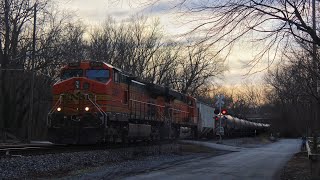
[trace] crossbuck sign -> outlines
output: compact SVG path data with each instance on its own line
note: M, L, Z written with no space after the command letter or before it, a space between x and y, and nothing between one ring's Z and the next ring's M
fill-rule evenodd
M216 97L217 101L216 101L215 105L220 108L220 112L221 110L221 108L224 104L224 100L223 102L224 96L225 95L217 95Z

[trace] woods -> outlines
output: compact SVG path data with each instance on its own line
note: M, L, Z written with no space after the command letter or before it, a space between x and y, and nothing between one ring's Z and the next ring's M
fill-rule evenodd
M116 22L111 18L107 18L103 26L89 27L85 25L70 13L59 11L53 1L45 0L39 1L19 0L0 1L0 22L1 26L0 33L1 94L0 127L2 140L9 136L24 140L28 139L28 126L32 127L31 139L45 139L46 130L45 126L47 113L50 109L52 97L50 96L51 85L59 79L59 69L69 62L85 60L103 61L111 64L142 80L166 86L191 95L195 95L212 83L214 79L222 77L226 68L223 60L213 55L211 49L200 45L184 44L165 40L159 24L156 20L150 24L148 19L143 17L135 17L129 22ZM32 65L34 65L35 77L33 107L30 107L32 72ZM30 118L30 108L33 108L33 114ZM33 40L33 31L36 35Z

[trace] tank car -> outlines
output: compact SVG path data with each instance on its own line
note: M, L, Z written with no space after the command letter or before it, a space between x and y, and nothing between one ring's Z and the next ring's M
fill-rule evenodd
M48 128L48 139L54 143L77 144L86 144L110 142L125 142L138 139L149 140L164 138L175 138L185 133L195 136L197 128L198 114L195 98L180 93L165 87L140 81L117 68L109 64L103 62L84 61L71 63L62 68L61 73L60 80L54 84L52 89L53 97L53 104L48 116L47 124Z
M225 136L233 137L240 136L250 136L255 135L262 132L266 131L269 127L270 126L269 124L265 124L253 122L247 120L236 118L238 117L233 117L229 115L224 115L222 118L222 127L224 128L224 132Z

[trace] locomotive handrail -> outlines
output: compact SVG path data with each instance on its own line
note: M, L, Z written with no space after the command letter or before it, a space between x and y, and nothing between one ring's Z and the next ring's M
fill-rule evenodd
M48 126L51 124L51 120L49 123L49 116L53 113L54 109L55 109L61 104L62 98L62 93L59 97L59 99L56 103L51 109L48 114L47 119L47 124Z
M59 99L56 103L51 109L48 114L52 114L55 108L56 110L56 106L57 107L61 104L62 98L62 94L60 94ZM58 105L58 103L59 103L59 104Z
M185 113L189 113L190 112L180 110L178 109L173 108L169 108L169 110L172 110Z
M96 102L96 94L95 97L95 101L92 101L89 95L87 94L86 93L87 98L98 110L104 117L108 117L107 116L107 115L103 110ZM107 123L106 118L104 118L105 127L106 125L107 127ZM104 122L100 123L103 124L103 123Z
M130 104L135 103L139 103L140 105L142 104L145 108L145 105L148 105L153 106L157 108L157 111L155 111L159 114L157 115L162 116L159 118L164 118L164 115L160 115L164 113L159 113L158 111L160 110L158 109L165 108L165 106L159 105L153 103L141 101L133 99L129 99L129 101L132 103Z
M129 100L131 101L141 103L149 105L154 105L155 106L164 108L166 106L163 106L152 103L145 102L132 99Z

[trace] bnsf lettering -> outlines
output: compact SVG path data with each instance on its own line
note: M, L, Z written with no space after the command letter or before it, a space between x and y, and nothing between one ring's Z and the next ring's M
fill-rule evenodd
M72 94L64 94L62 97L63 101L74 101L83 100L87 100L87 96L86 95L79 92L80 93ZM90 99L94 99L94 94L90 94L88 95Z
M88 100L86 96L86 95L79 93L75 93L77 94L66 94L62 95L62 100L65 101L73 101L84 100ZM101 95L89 94L89 98L92 100L102 101L105 100L110 100L112 99L110 95ZM54 95L53 99L56 101L59 100L60 96L61 95Z

